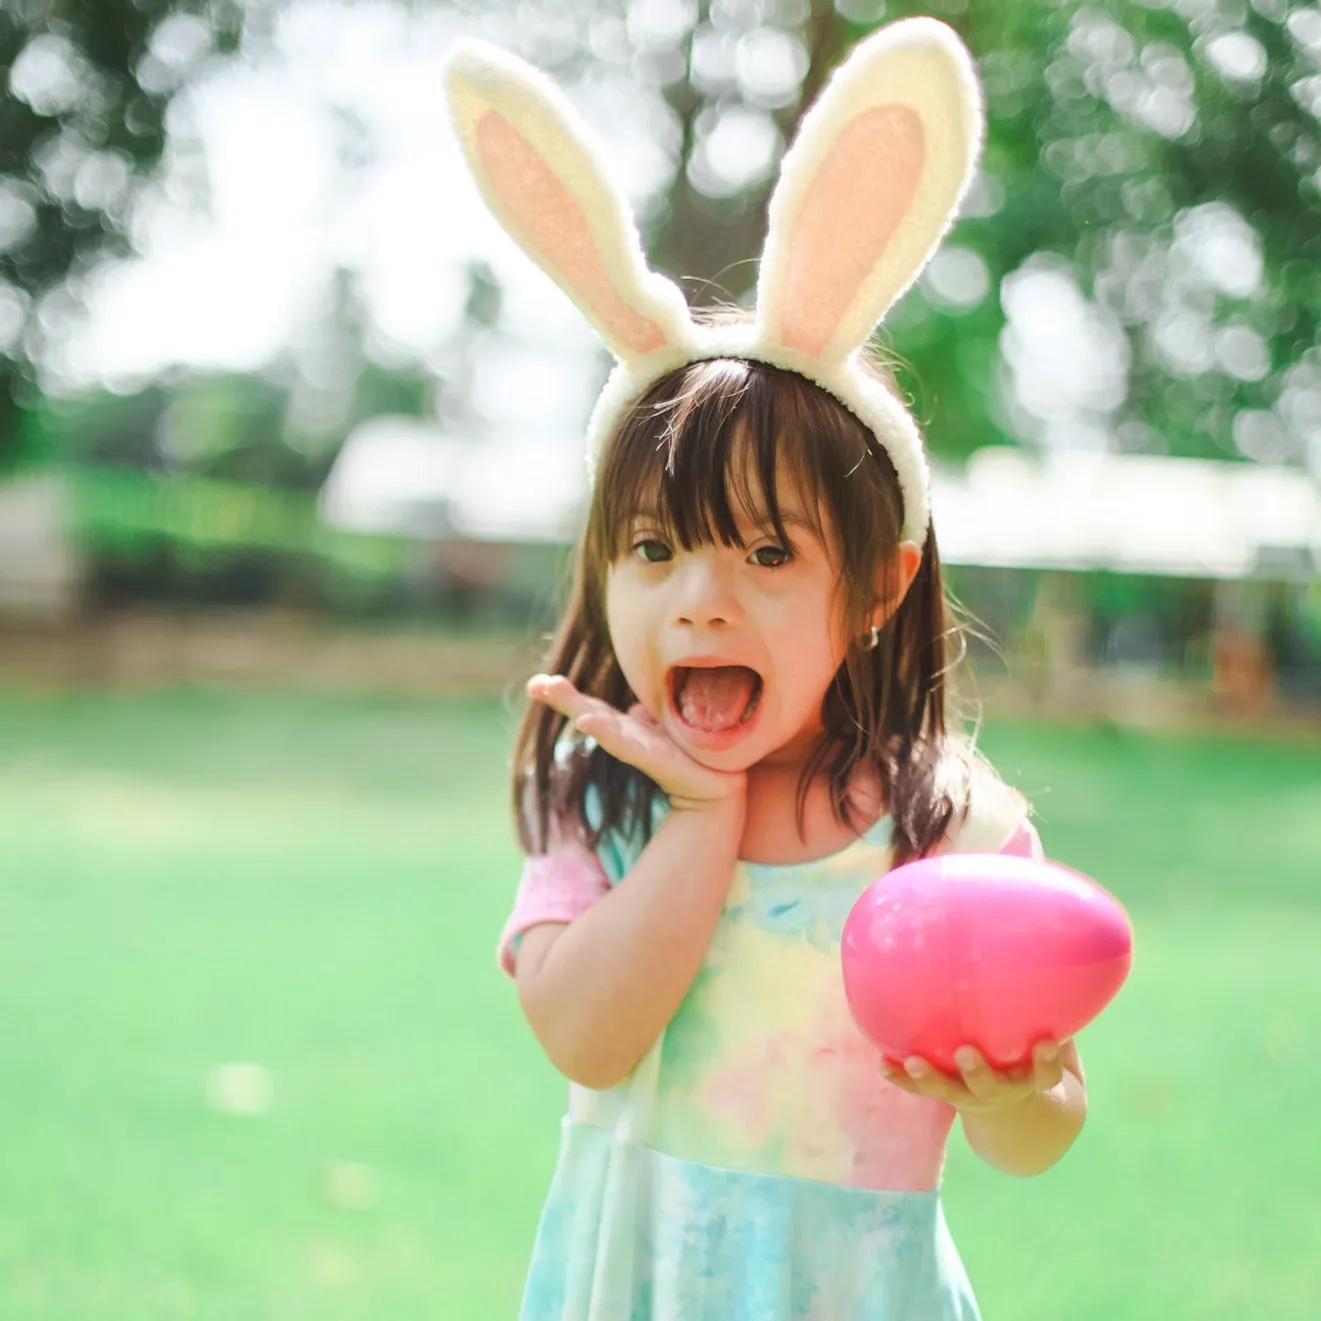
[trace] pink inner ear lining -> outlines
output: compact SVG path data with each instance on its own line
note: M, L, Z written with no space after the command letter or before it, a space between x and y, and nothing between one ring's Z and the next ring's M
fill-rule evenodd
M775 336L784 346L815 357L822 353L905 217L916 193L927 154L921 117L907 105L878 106L857 116L843 129L814 174L787 234L788 250L780 299L780 325Z
M477 118L474 146L484 171L508 216L517 225L521 241L545 263L551 273L590 313L612 341L639 356L662 347L666 341L661 327L626 303L615 288L581 206L528 141L497 110L487 109Z

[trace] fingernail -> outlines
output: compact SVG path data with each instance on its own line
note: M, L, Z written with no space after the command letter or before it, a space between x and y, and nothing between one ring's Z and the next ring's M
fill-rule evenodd
M923 1075L925 1071L925 1064L919 1059L910 1059L905 1062L905 1068L908 1074L913 1078L917 1078Z
M1053 1062L1058 1057L1059 1051L1058 1047L1052 1044L1047 1044L1041 1048L1041 1055L1043 1059L1049 1062Z
M955 1055L955 1061L961 1070L966 1070L976 1067L977 1063L977 1055L975 1051L971 1049L959 1049Z

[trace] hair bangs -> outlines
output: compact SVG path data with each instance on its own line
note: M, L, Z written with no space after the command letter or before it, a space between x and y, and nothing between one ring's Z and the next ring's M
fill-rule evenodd
M638 521L647 520L666 538L686 550L705 544L746 545L749 532L791 542L789 523L802 523L824 543L827 535L820 513L839 515L828 498L831 457L821 453L822 436L837 431L808 416L820 393L787 372L742 360L718 359L698 362L656 383L622 428L599 474L597 520L605 559L611 563L626 554ZM865 445L860 439L853 463L865 457ZM825 407L843 412L842 406L826 400Z

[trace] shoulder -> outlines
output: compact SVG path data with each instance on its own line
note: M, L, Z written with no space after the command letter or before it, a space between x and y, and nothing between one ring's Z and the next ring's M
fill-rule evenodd
M948 851L988 853L1003 852L1040 853L1035 830L1031 823L1031 807L1020 792L1008 784L970 742L954 739L942 763L956 808L955 818L947 833L944 848Z

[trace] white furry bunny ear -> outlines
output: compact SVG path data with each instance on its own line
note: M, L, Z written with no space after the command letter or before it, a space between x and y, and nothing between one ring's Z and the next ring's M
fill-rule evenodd
M534 260L569 294L620 360L638 359L685 341L690 321L686 302L676 286L648 269L628 205L601 165L590 130L551 82L531 66L485 43L466 41L457 44L447 62L445 82L454 122L473 175L493 213Z
M805 116L785 160L770 204L768 234L758 282L759 339L810 358L838 363L862 344L885 313L918 276L952 222L972 176L981 143L983 119L976 72L968 52L950 28L930 18L894 22L861 43L832 76L824 92Z

